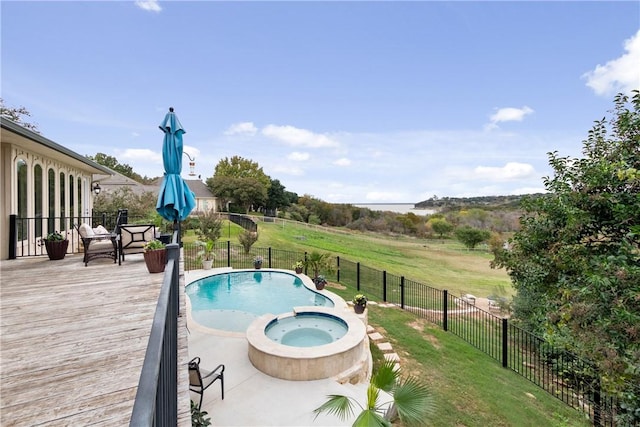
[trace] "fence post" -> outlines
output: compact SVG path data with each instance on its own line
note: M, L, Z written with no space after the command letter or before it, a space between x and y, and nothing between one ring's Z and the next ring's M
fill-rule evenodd
M596 377L593 392L593 426L599 426L603 424L602 422L601 403L600 382L600 378L599 373Z
M448 331L448 290L443 290L443 329L444 331Z
M336 258L337 272L337 276L336 280L339 284L340 280L340 256L337 256Z
M268 268L272 268L272 249L270 246L268 249Z
M357 290L360 291L360 262L357 262L356 267L356 280Z
M227 243L227 267L231 267L231 255L230 240L228 240Z
M505 317L502 320L502 366L506 368L508 367L508 321Z
M386 271L387 270L383 271L383 301L386 302L387 302L387 275Z
M405 303L405 280L404 276L401 276L400 280L401 300L401 308L404 309Z
M9 227L9 240L8 245L9 243L8 251L9 259L16 259L17 245L17 215L11 213L10 218Z

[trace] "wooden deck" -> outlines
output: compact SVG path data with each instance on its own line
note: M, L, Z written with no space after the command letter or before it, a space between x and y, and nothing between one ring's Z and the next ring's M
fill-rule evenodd
M79 426L94 425L127 426L129 422L163 275L147 273L142 255L129 255L120 267L107 259L93 260L85 268L81 255L76 254L59 261L49 261L46 256L0 261L0 426ZM186 315L179 318L178 356L179 370L178 400L179 426L191 426L187 370L188 353L187 344ZM181 313L184 314L184 286L181 286ZM181 269L181 285L185 284Z

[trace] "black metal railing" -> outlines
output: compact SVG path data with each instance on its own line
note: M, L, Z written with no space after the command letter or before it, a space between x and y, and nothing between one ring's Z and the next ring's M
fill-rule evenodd
M531 333L517 326L507 318L479 308L472 300L425 284L338 257L335 263L338 268L332 273L322 272L328 279L337 281L370 298L394 304L434 323L485 353L509 369L532 382L570 406L588 415L594 424L600 426L616 426L616 414L625 409L617 394L607 393L603 388L596 368L590 363L566 351L557 348ZM305 259L308 254L269 248L252 248L248 254L240 245L232 245L230 241L218 241L213 267L253 268L254 256L263 256L263 267L291 269L296 260ZM198 269L197 248L185 244L183 253L185 270ZM626 384L624 392L630 395L640 395L640 385Z
M15 259L19 257L39 256L46 255L46 250L42 240L48 234L56 230L68 238L70 242L66 253L73 253L81 251L81 240L73 225L87 223L93 228L101 225L109 231L116 232L118 224L149 222L148 218L133 216L129 215L126 209L121 209L117 213L95 212L90 216L58 217L19 217L15 215L9 215L8 259ZM163 220L163 225L157 229L172 228L171 223Z
M151 332L139 381L130 423L130 426L177 426L178 400L177 386L178 378L177 350L178 346L177 339L179 307L179 268L180 248L178 242L179 231L175 230L173 235L171 244L167 245L167 263L165 269L162 287L155 313Z
M251 217L243 215L230 213L228 215L228 220L238 225L244 229L251 232L257 233L257 224Z

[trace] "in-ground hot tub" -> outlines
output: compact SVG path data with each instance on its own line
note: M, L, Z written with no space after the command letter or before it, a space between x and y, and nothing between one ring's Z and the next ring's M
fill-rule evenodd
M309 306L310 307L296 307L293 312L277 316L271 314L263 315L252 323L247 330L248 350L249 359L256 368L273 377L289 380L315 380L340 376L363 379L367 377L370 359L365 325L355 314L347 310L338 310L333 308ZM345 328L344 334L334 333L333 328ZM302 326L296 327L298 320L304 320ZM281 344L282 339L293 345Z

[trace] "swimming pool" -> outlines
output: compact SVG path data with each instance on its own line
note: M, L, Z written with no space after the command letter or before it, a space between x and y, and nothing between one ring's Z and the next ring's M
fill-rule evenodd
M307 306L334 307L334 302L325 296L306 287L297 275L281 271L252 271L235 271L212 275L195 281L188 285L185 291L190 300L191 306L191 315L194 321L208 328L232 332L245 332L250 324L260 316L269 313L276 314L290 312L295 306Z

